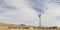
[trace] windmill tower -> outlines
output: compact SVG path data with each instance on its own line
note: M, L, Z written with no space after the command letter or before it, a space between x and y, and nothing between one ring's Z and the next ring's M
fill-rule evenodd
M39 20L39 25L41 28L41 14L38 14Z

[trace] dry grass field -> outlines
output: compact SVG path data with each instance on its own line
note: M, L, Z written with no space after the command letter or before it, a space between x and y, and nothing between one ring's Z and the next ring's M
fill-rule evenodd
M60 30L60 28L56 27L41 27L29 26L23 24L19 25L11 24L0 23L0 30Z
M11 28L0 28L0 30L60 30L60 28L52 29L45 28L35 29L29 28L31 29L23 29L15 28L17 29Z
M60 29L0 29L1 30L60 30Z

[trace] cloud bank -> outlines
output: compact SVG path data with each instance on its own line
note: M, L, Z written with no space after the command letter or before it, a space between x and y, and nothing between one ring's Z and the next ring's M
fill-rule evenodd
M11 25L11 23L14 24L21 24L34 25L34 26L38 25L38 18L37 14L34 10L29 8L29 7L24 4L24 0L13 0L15 1L9 0L5 0L5 3L1 4L3 5L0 10L0 11L4 11L2 12L1 13L0 18L0 22L10 23ZM11 2L12 2L12 3L11 4Z
M42 26L59 26L60 24L59 25L60 19L60 13L59 15L60 11L59 13L60 10L60 6L58 4L54 3L51 3L54 1L47 0L43 1L45 0L6 0L4 1L0 1L3 3L0 3L0 22L10 23L15 24L25 24L29 25L38 26L39 25L39 21L38 14L40 13L41 14Z

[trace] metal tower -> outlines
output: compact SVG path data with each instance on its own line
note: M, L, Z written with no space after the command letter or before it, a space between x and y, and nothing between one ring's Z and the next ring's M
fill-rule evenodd
M39 20L39 25L41 28L41 14L38 14Z

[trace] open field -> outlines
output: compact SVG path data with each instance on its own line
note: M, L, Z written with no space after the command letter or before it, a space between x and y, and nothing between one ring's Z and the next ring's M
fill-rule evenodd
M47 29L49 28L45 29L16 29L10 28L12 29L8 28L0 28L0 30L60 30L60 28L54 29Z
M0 23L0 30L60 30L60 27L41 27L29 26L23 24L19 25L11 24Z
M60 29L0 29L1 30L60 30Z

